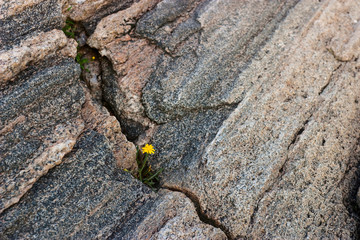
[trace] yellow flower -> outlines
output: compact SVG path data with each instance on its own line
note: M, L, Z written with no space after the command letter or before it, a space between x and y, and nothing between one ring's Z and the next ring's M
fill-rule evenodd
M145 153L153 154L155 151L152 145L146 144L145 147L142 148L142 152Z
M92 60L95 60L95 56L94 57L93 55Z

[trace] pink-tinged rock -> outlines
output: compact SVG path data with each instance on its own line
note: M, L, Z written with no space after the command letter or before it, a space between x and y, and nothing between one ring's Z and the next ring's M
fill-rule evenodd
M64 33L60 30L53 30L48 32L44 32L37 35L28 39L23 40L20 45L12 47L10 50L5 51L0 51L0 78L1 80L0 85L3 85L9 80L25 69L31 63L36 63L52 55L58 55L66 57L76 57L76 49L77 43L72 39L67 39Z
M133 143L128 141L123 133L122 133L120 124L114 116L110 116L109 112L102 106L92 99L88 90L85 90L86 94L86 100L82 108L82 116L85 122L85 129L92 129L103 135L108 139L110 147L114 155L116 162L116 166L121 169L126 169L134 173L136 173L138 167L136 160L136 149Z
M149 210L147 214L142 216L141 223L133 229L129 226L121 231L114 233L115 238L128 239L151 239L166 240L171 239L175 240L180 239L202 239L223 240L228 238L221 229L215 227L205 223L200 220L194 205L189 198L182 193L165 190L159 191L158 198L148 202L152 202L151 207L151 213ZM127 232L123 230L129 230Z
M84 98L82 90L78 84L78 80L80 72L78 67L74 60L61 58L53 59L40 62L36 67L22 71L14 80L17 84L6 87L0 91L0 143L2 151L0 153L0 165L2 173L0 177L0 213L17 202L26 193L41 176L46 175L50 169L60 164L64 156L71 151L78 137L84 128L84 124L81 118L80 111Z
M126 9L113 14L102 19L98 24L95 31L88 40L88 44L92 47L100 50L108 43L112 42L116 38L123 36L130 32L132 26L136 21L140 17L147 11L154 7L160 0L144 0L135 3Z
M153 158L152 166L170 169L162 173L162 181L167 187L187 190L197 196L204 212L209 218L217 220L228 230L234 239L317 239L321 238L356 239L359 221L357 214L346 202L349 186L343 183L357 178L351 175L359 159L353 156L359 142L359 99L360 93L359 58L360 50L357 46L360 11L357 1L335 1L300 1L287 10L282 21L270 20L248 41L243 41L245 36L259 27L266 16L277 16L279 10L291 1L277 2L261 1L238 4L234 1L211 1L199 12L198 19L203 27L196 54L169 61L159 74L146 86L143 96L148 115L154 120L165 122L154 135L153 143L161 152ZM233 103L234 109L230 115L223 114L223 109ZM191 67L192 56L196 56L194 67L188 72L181 64ZM278 8L263 8L268 4L280 4ZM222 117L226 119L222 124L215 120ZM271 24L275 24L276 28L270 31ZM175 118L180 111L182 118ZM347 56L343 60L336 56ZM228 75L233 70L236 74Z

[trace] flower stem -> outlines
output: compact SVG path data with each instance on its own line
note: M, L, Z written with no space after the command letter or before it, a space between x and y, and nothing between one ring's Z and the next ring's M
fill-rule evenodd
M148 178L144 179L144 181L149 181L153 179L154 178L163 171L163 168L160 169L152 176Z
M145 156L142 166L139 171L139 177L140 181L144 181L142 179L142 172L146 164L148 156L147 152L145 155Z

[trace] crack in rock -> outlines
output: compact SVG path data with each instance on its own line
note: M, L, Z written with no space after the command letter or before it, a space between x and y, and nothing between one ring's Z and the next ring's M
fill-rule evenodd
M235 239L234 237L227 228L218 221L215 219L210 218L209 216L205 214L202 208L199 200L197 196L189 190L180 188L178 187L164 186L161 188L176 192L180 192L187 196L188 197L194 205L199 218L203 223L208 224L216 228L218 228L222 230L229 240L231 240Z

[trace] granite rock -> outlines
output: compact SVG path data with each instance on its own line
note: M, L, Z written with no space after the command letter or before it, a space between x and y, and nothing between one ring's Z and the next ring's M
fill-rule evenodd
M82 117L85 122L85 129L92 129L105 136L108 140L116 162L116 166L121 169L126 169L136 174L138 168L136 160L136 149L133 143L128 141L122 131L121 127L119 123L115 117L110 115L106 108L102 106L92 98L89 90L84 86L85 97L85 102L82 107Z
M201 25L196 18L196 13L193 11L201 1L191 0L165 0L157 4L154 10L147 12L138 22L136 26L136 33L153 41L165 51L169 53L173 54L177 46L186 39L201 29Z
M357 200L358 207L360 208L360 189L359 187L357 194L356 200Z
M9 80L15 76L23 70L26 69L29 64L35 64L48 57L52 55L55 55L75 58L76 54L76 49L77 43L72 39L67 39L64 33L60 30L53 30L45 33L43 32L39 34L28 39L23 40L19 46L15 46L9 50L0 52L0 72L1 80L0 85L3 85Z
M0 1L0 139L0 239L212 239L356 239L359 235L360 224L359 209L359 148L360 10L357 0L298 1L174 0L97 0L32 0ZM157 151L148 159L154 169L165 168L161 175L161 190L155 193L122 168L137 172L135 143L139 146L150 141ZM77 53L75 40L68 40L60 30L66 18L74 20L79 28L81 51L90 60L81 76L84 82L80 81L80 67L72 59Z
M152 71L144 67L148 66L148 62L144 61L137 65L137 61L132 62L130 61L124 64L130 68L128 68L129 74L125 76L121 77L114 71L110 61L105 58L101 60L102 72L102 82L103 98L107 104L111 107L111 109L123 127L123 131L129 140L133 141L137 141L137 145L142 145L143 143L147 143L154 130L154 124L146 117L143 106L141 102L141 91L146 82L146 78L141 78ZM142 56L140 51L137 51L138 54L132 60L138 59Z
M179 32L178 40L185 39L184 43L178 43L179 47L174 56L164 55L143 91L143 100L147 115L157 123L164 123L192 112L202 109L217 108L221 106L234 104L240 102L246 92L253 84L250 82L238 80L238 76L248 64L254 54L259 51L261 46L272 33L280 21L297 1L253 1L240 4L236 1L211 1L199 5L193 10L193 14L176 27L171 33ZM144 36L148 35L146 22L154 21L163 24L162 28L167 27L166 23L169 16L160 12L163 8L157 7L145 16L144 24L140 18L137 31ZM199 25L198 30L194 31L193 24L184 24L191 19ZM154 33L157 37L158 30ZM162 36L161 30L158 37ZM190 37L187 33L193 33ZM171 48L171 45L163 47Z
M97 26L95 32L88 38L88 44L92 47L98 49L100 54L110 60L110 65L107 60L103 60L102 65L103 72L102 77L104 82L103 87L104 100L110 105L112 110L120 121L121 125L124 126L125 132L129 140L135 141L138 140L137 144L140 145L148 141L154 129L154 124L146 117L141 99L141 92L149 77L161 51L144 39L139 39L131 33L136 20L142 16L146 11L154 7L158 1L152 0L148 0L135 3L128 8L113 14L101 20Z
M82 1L72 0L68 0L66 4L63 5L63 14L73 20L81 23L84 27L86 31L90 36L95 30L97 25L103 18L107 16L126 9L130 7L134 3L139 1L137 0L120 0L122 1L114 0L100 0L96 1L88 0Z
M52 168L61 163L64 156L71 151L84 126L81 116L81 106L84 101L84 95L78 81L80 73L80 69L73 59L76 54L76 41L67 38L60 29L63 23L61 11L62 1L43 1L27 0L25 1L8 2L1 4L0 63L0 75L1 79L0 88L0 143L1 147L0 156L1 179L0 196L0 213L17 202L32 187L35 182Z
M88 45L101 51L107 44L111 42L115 39L125 35L129 33L138 18L142 16L145 12L152 8L157 4L158 0L146 0L137 2L132 5L126 9L110 15L104 18L97 24L95 32L91 35L88 41Z
M115 232L110 239L190 239L209 239L214 240L227 239L225 234L219 229L211 226L200 221L193 204L184 194L178 192L174 192L166 190L161 190L159 193L157 198L145 204L151 203L151 208L148 207L141 210L120 230ZM128 228L128 226L136 226L138 227ZM136 220L140 221L137 225Z
M9 85L2 89L0 94L0 124L1 134L0 141L2 146L0 155L1 159L1 211L18 201L35 182L51 168L61 163L63 156L71 150L78 136L84 127L80 112L84 97L82 90L77 81L80 73L78 65L71 59L48 59L22 72L16 78L13 85Z
M23 0L19 1L7 1L4 3L0 4L1 9L0 22L0 50L7 50L13 46L18 44L26 37L32 37L37 35L41 32L47 32L56 29L61 29L64 23L62 12L62 0Z
M221 230L201 222L196 214L195 207L189 199L181 193L166 191L156 194L129 174L123 171L116 170L115 163L108 140L102 135L89 129L81 137L70 154L65 157L61 165L53 169L45 176L36 182L34 186L23 198L18 204L8 209L0 215L0 222L4 223L0 227L1 239L25 238L36 239L62 238L81 239L188 239L192 237L196 239L227 239Z
M198 197L203 214L216 221L228 231L231 238L275 239L322 238L355 239L359 225L359 216L344 201L347 197L347 183L358 164L358 158L352 158L359 136L359 59L358 34L360 14L356 1L334 1L321 2L303 1L245 2L241 4L230 1L210 1L200 5L195 12L195 19L202 24L195 51L175 57L165 56L158 64L143 92L143 99L148 117L158 123L163 123L155 133L152 144L160 149L152 162L153 166L167 168L162 175L163 186L188 192ZM198 113L211 110L215 112L201 120ZM231 115L222 113L225 105L230 109Z
M93 239L105 239L111 235L114 228L120 225L135 212L147 199L156 197L151 190L132 178L130 174L116 170L114 160L111 149L106 138L100 134L90 130L84 133L70 154L65 157L61 165L51 170L48 174L37 181L32 189L23 197L19 203L2 213L1 218L1 239L48 239L52 238Z
M82 57L89 60L87 63L84 63L84 68L88 70L82 71L82 78L85 82L87 86L88 89L90 90L91 96L94 99L98 102L101 102L103 98L102 93L102 81L101 72L102 70L100 61L96 52L88 49L87 48L84 54L80 53Z

